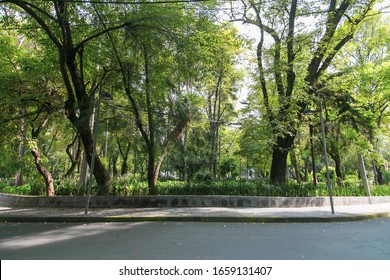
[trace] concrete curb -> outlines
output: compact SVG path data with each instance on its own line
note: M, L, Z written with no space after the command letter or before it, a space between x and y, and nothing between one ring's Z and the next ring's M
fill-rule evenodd
M9 217L0 216L0 222L4 223L8 223L12 222L21 223L33 222L37 223L95 223L128 222L210 222L233 223L319 223L342 222L350 222L374 219L383 218L390 218L390 213L379 213L373 214L361 214L346 216L313 217L283 217L281 216L257 217L218 216L194 216L190 217L176 216L169 216L171 217L161 216L135 217L127 216L112 217L82 216L70 216L66 217L56 216L47 217L31 216L7 216Z
M115 196L91 196L89 207L92 208L143 208L176 207L223 207L240 208L244 207L255 208L284 208L311 207L330 206L329 197L265 197L243 196L220 196L222 195L206 196L201 195L197 196L170 196L127 196L123 197ZM55 207L78 208L85 208L86 196L56 196L52 197L32 196L27 196L3 194L0 193L0 206L13 207ZM376 204L386 203L390 203L390 196L385 196L381 197L333 197L334 206L345 205Z

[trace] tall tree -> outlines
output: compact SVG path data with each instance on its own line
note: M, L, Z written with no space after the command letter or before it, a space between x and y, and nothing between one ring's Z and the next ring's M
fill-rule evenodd
M274 183L281 184L285 183L287 170L287 156L293 145L300 123L306 109L311 103L316 93L316 84L319 78L330 66L335 56L353 36L360 24L367 16L377 1L367 0L356 2L351 0L307 1L300 3L296 0L270 1L250 1L242 0L239 12L236 6L232 11L233 19L256 26L259 30L260 38L256 51L257 55L258 81L260 85L267 121L271 124L274 141L270 174L271 179ZM305 22L308 18L312 22L317 19L317 24L311 24L311 31ZM267 74L272 72L272 77ZM305 50L305 56L301 55ZM270 39L272 43L270 48Z
M361 151L365 151L366 156L372 160L372 165L377 183L384 183L383 179L381 166L384 162L386 154L381 151L386 145L386 134L385 130L389 120L389 102L390 100L388 91L389 77L389 51L387 45L389 37L388 19L377 14L364 22L361 29L357 32L355 36L335 59L333 75L328 75L329 81L321 80L326 82L328 90L338 91L332 99L329 95L329 100L337 100L336 108L340 116L339 121L345 123L354 128L359 135ZM341 133L345 132L347 129L342 129Z
M0 76L1 86L2 114L0 118L2 122L15 125L19 128L19 132L15 132L18 136L20 140L18 144L18 154L21 155L21 147L25 150L28 146L34 158L35 166L45 182L47 195L54 195L54 185L52 173L45 164L48 160L47 153L50 148L51 143L46 142L42 136L41 132L46 130L50 118L55 117L55 113L61 109L57 101L61 95L58 91L59 88L56 83L58 76L52 72L53 68L50 62L42 58L39 54L42 50L38 43L36 44L26 36L10 31L8 35L4 33L0 35L1 40L5 49L1 48L0 51L5 56L2 60L2 71ZM19 177L24 174L18 170Z
M181 92L180 88L187 76L182 70L184 61L179 59L182 52L186 52L187 45L182 46L182 42L186 40L187 26L190 22L190 14L185 14L179 9L168 10L157 7L149 7L145 8L141 5L138 11L140 15L148 16L154 23L128 29L124 32L125 36L108 31L107 40L111 45L117 66L116 70L121 76L121 87L129 101L135 124L143 140L147 153L147 176L150 193L154 193L161 166L171 144L177 142L187 128L192 118L193 111L185 92ZM105 24L107 15L100 11L95 11L104 30L109 29Z
M121 29L125 27L129 29L133 28L137 23L123 19L116 21L103 30L94 27L93 21L93 17L89 16L92 12L90 3L85 3L62 0L36 2L13 0L1 0L0 3L7 4L10 9L17 9L30 17L23 21L35 27L39 27L47 36L56 50L58 55L58 64L67 93L67 97L65 103L65 111L67 117L77 130L83 143L86 157L89 164L91 164L94 145L90 123L90 119L93 112L93 99L96 93L104 75L103 67L100 68L97 72L89 69L89 73L93 73L101 78L99 79L93 78L93 75L88 75L86 68L87 64L85 52L90 43L110 31ZM111 179L108 171L100 159L99 155L96 155L94 165L94 176L99 187L99 193L103 194L107 194L111 192ZM105 62L101 62L102 66Z

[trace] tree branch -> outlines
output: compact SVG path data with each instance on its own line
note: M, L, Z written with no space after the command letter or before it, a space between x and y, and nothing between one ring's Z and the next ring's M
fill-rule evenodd
M61 49L62 45L60 41L52 31L41 16L40 16L31 8L36 8L36 6L32 4L25 1L15 0L4 0L0 2L6 3L10 3L15 5L21 8L22 9L33 18L35 19L38 24L39 24L49 37L58 49ZM39 12L42 12L42 9L38 9ZM48 16L45 12L44 15ZM53 19L51 16L48 18Z

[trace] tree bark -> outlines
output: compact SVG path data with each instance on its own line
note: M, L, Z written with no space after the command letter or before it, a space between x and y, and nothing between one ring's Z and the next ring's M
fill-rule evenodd
M297 157L293 148L290 151L290 155L291 161L295 171L295 179L296 179L298 183L300 183L302 179L301 177L299 165L297 158Z
M131 143L129 142L128 141L126 149L125 151L123 150L119 140L120 139L116 138L119 151L122 158L121 174L122 176L126 174L128 170L128 166L127 162L129 153L130 153Z
M341 164L341 159L339 155L334 155L330 154L330 155L334 161L335 163L335 170L337 178L342 179L343 175L342 177Z
M66 151L71 161L71 166L67 172L66 171L65 177L69 177L73 178L75 174L76 167L80 164L81 159L81 155L82 149L79 137L79 135L77 134L73 142L67 146ZM71 151L72 147L73 149L73 154Z
M98 187L98 195L106 195L112 193L112 185L111 178L109 172L100 159L96 152L95 158L93 174L96 180ZM82 140L85 151L85 155L88 163L92 163L93 144L93 140L90 131L85 131L80 133L81 140Z
M41 154L39 149L37 146L33 148L32 147L31 152L34 158L34 162L36 166L38 171L43 177L45 182L46 190L46 195L49 196L54 196L54 184L52 175L45 167L42 163L41 160Z
M44 179L46 188L46 196L54 196L54 186L52 174L47 170L41 161L41 153L38 144L38 138L41 132L46 125L49 120L51 116L51 112L50 103L46 103L42 105L42 106L34 120L30 121L32 125L30 147L31 145L31 152L34 158L34 162L36 166L38 171ZM34 124L45 109L46 115L35 130Z
M279 136L277 139L276 145L273 147L272 160L270 175L270 178L272 182L278 185L284 185L287 180L286 176L287 172L287 160L288 154L293 144L295 137L295 133L283 136Z
M378 166L375 162L374 165L376 180L377 184L382 185L386 184L385 183L384 176L380 166Z

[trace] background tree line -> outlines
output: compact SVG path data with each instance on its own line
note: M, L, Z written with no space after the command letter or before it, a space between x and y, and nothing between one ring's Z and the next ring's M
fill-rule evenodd
M224 178L269 179L274 185L285 185L290 179L299 182L320 180L323 165L318 114L307 115L323 103L329 156L338 182L358 175L357 154L362 154L376 184L388 183L389 141L389 94L388 17L375 6L381 1L299 1L294 0L266 1L137 1L106 2L94 1L25 1L1 0L0 40L1 150L0 176L17 187L31 181L45 182L46 195L53 195L66 178L72 178L82 190L86 183L89 166L93 165L97 194L114 194L116 179L125 177L147 182L150 195L155 192L158 179L163 177L188 182L209 182ZM254 48L252 39L238 31L233 22L255 27L258 38ZM246 102L239 98L247 85L251 79ZM93 137L97 124L99 128L96 144ZM239 63L246 59L245 68Z

